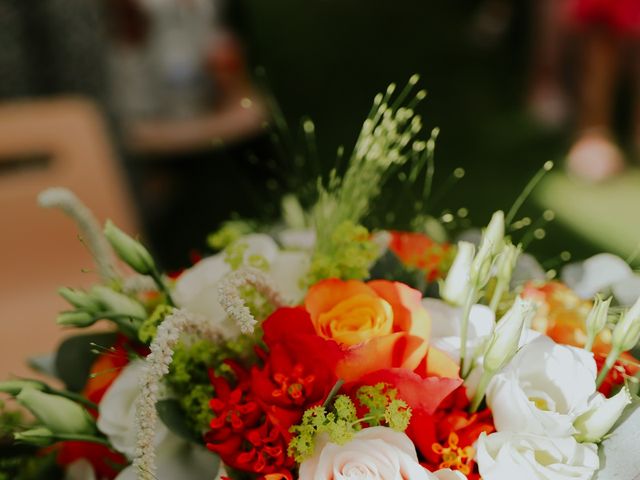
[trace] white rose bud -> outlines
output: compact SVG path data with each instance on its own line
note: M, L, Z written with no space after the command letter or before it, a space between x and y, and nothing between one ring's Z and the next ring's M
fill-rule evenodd
M524 325L529 322L535 311L534 307L532 302L518 297L512 307L502 318L496 326L485 351L483 365L485 370L491 372L496 372L502 368L516 353Z
M640 339L640 297L627 313L623 315L613 331L612 342L613 347L617 349L621 352L627 351L635 347Z
M33 380L7 380L9 381L0 382L0 392L9 394L13 396L17 395L25 388L32 388L36 390L45 390L45 385L41 382Z
M145 308L141 303L124 294L115 291L107 287L100 285L95 285L91 291L92 295L111 312L140 319L145 319L147 315Z
M605 434L606 435L613 426L629 403L631 403L631 396L626 386L617 394L607 400L603 395L599 395L593 403L588 411L579 416L573 424L577 431L575 436L578 441L583 442L599 442Z
M73 306L80 309L84 309L90 311L98 311L100 307L99 303L89 294L81 290L65 287L63 287L58 290L58 294Z
M475 246L468 242L462 241L458 243L458 249L457 254L445 280L442 288L441 295L448 303L459 306L464 304L471 287L470 282L470 278L471 266L475 251Z
M38 427L28 430L14 433L13 436L16 441L40 447L45 447L50 445L55 442L54 434L49 429L42 427Z
M155 264L151 255L147 249L140 243L122 231L109 220L105 223L104 234L107 239L120 258L138 273L146 275L155 271Z
M92 418L85 409L76 403L66 398L55 395L44 393L32 388L25 388L15 397L19 402L33 413L44 425L48 429L55 434L92 434L96 431L94 422Z

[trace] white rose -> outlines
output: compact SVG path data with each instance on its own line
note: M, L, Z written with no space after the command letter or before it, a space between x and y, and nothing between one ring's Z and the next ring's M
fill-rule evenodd
M589 443L578 443L573 437L553 438L535 435L509 432L498 432L487 436L484 432L479 438L477 444L477 461L481 477L486 480L588 480L592 478L594 473L599 467L599 459L596 445Z
M239 332L238 327L229 320L218 300L217 284L232 270L225 260L225 253L219 253L203 260L184 272L176 282L173 292L173 296L178 306L182 307L194 313L204 315L213 323L224 326L223 330L230 337L236 336ZM269 274L274 282L274 287L289 301L296 302L302 299L304 292L300 286L300 280L308 270L310 263L309 253L298 251L280 251L272 238L263 234L253 234L240 238L239 242L245 243L248 247L245 253L245 260L254 255L259 255L269 263Z
M329 442L326 436L318 440L313 457L303 462L300 467L299 480L384 480L464 480L466 477L458 472L442 471L432 474L419 464L415 448L410 439L403 433L395 431L387 427L371 427L359 431L350 442L344 445L339 445Z
M591 353L584 350L564 345L557 344L545 336L539 336L520 350L503 370L494 377L487 390L487 403L493 413L494 423L498 431L523 432L560 437L573 435L576 431L573 425L576 418L587 410L590 402L595 393L596 364Z

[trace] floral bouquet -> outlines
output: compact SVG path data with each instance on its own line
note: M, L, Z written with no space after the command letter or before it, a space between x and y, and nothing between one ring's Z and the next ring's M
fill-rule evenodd
M628 286L639 284L625 261L605 254L566 268L565 282L551 281L515 239L514 221L521 198L507 215L498 210L475 242L461 240L456 244L433 240L433 220L416 214L415 232L365 228L372 201L392 174L423 187L425 205L433 175L434 138L420 141L421 121L412 108L423 92L405 102L417 79L394 99L393 86L376 98L344 173L334 171L327 180L318 182L316 203L306 211L290 196L285 202L285 223L296 228L273 228L260 232L248 223L230 222L210 238L220 251L176 275L163 274L143 245L108 221L102 230L90 213L69 190L51 188L40 196L42 206L61 207L75 219L94 256L102 280L88 291L66 288L59 290L71 307L56 318L60 326L79 328L109 324L107 331L92 330L64 341L50 362L38 361L39 369L56 376L64 386L58 389L36 380L17 378L0 383L0 388L33 415L26 419L6 404L2 412L1 478L132 479L258 479L262 480L397 479L486 479L633 479L640 474L637 362L631 353L640 338L640 302Z

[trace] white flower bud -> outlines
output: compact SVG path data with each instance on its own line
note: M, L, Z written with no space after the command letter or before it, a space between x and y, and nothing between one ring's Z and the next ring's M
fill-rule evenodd
M468 242L462 241L458 243L458 249L457 254L445 280L443 286L441 293L441 297L449 303L455 305L459 306L464 304L471 287L470 282L470 272L475 250L475 246Z
M11 380L0 382L0 392L9 394L13 396L17 395L25 388L32 388L38 390L45 390L45 385L41 382L33 380L23 380L17 379L15 380Z
M19 402L33 413L44 425L48 429L55 434L91 434L95 433L95 424L92 418L85 409L76 403L66 398L55 395L44 393L32 388L23 388L16 398Z
M81 311L72 311L70 312L63 312L59 314L56 318L56 322L58 325L71 327L84 328L92 325L96 322L98 318L87 312Z
M602 330L605 326L607 322L609 307L612 300L612 296L606 300L604 300L599 296L595 298L595 302L586 319L586 327L588 338L588 346L590 347L596 337Z
M496 275L500 281L504 282L507 284L510 282L512 274L522 250L521 245L515 246L511 242L505 244L498 260L496 271Z
M620 353L634 348L640 339L640 297L627 313L623 315L615 327L612 337L612 344Z
M147 315L145 308L141 303L124 294L115 291L107 287L101 285L97 285L92 288L91 293L108 311L119 314L140 319L145 319Z
M504 233L505 229L504 218L504 213L501 211L496 211L493 215L489 224L483 233L479 249L472 266L472 273L474 280L481 285L485 284L488 280L493 259L501 250L504 244Z
M631 396L626 386L621 389L619 393L608 399L601 395L594 401L589 410L578 417L574 422L574 426L577 431L575 435L576 439L581 442L598 442L608 433L623 412L627 405L631 403Z
M132 268L137 272L141 274L149 274L155 270L155 264L151 255L147 249L140 243L122 231L109 220L105 223L104 234L107 239L119 257Z
M494 330L485 350L483 365L485 370L491 372L496 372L502 368L516 353L524 325L529 322L535 311L534 306L532 302L518 297L512 307L502 318L497 324Z
M59 295L63 297L68 302L73 306L77 308L95 312L100 310L100 304L89 294L83 291L66 287L63 287L58 290Z
M13 434L15 441L20 442L39 447L45 447L50 445L56 441L52 433L49 429L42 427L35 428L20 432L17 432Z

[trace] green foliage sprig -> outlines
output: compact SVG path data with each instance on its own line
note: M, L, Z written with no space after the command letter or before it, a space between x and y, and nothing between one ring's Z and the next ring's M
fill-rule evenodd
M318 435L327 435L330 441L339 445L343 445L349 442L357 432L366 427L381 426L387 426L398 431L405 431L411 418L411 410L403 400L397 398L397 391L386 384L380 383L374 386L364 386L359 388L355 395L357 400L367 412L359 418L356 405L352 399L345 395L340 395L335 398L331 411L323 406L313 407L305 411L301 423L290 429L294 436L289 445L288 453L299 463L310 457L314 452Z

